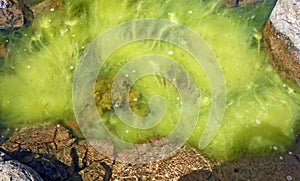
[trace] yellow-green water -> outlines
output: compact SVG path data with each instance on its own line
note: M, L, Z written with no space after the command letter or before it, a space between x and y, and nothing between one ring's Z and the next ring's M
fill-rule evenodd
M5 36L1 38L9 40L9 55L0 72L0 113L2 123L8 126L24 126L48 121L66 119L73 115L72 100L72 83L76 64L85 49L93 39L115 25L132 20L146 18L161 18L177 22L188 27L199 34L203 38L214 53L222 69L226 83L227 98L225 114L222 124L216 136L210 145L203 150L206 154L216 158L230 158L240 156L244 154L259 154L272 153L275 145L279 152L292 142L298 129L300 112L300 101L299 88L289 81L281 79L268 63L268 58L262 50L261 43L261 34L263 25L273 5L270 1L266 1L255 8L240 7L236 8L220 8L222 3L202 0L194 1L161 1L157 0L145 1L119 1L115 0L107 1L77 0L79 1L64 1L64 6L52 12L46 12L36 17L32 27L19 30L17 36ZM102 69L101 74L115 72L125 64L134 58L148 53L159 54L174 59L186 69L193 77L201 96L200 104L201 106L199 120L195 129L188 142L196 148L211 110L211 92L210 85L204 71L198 67L194 59L184 51L177 47L163 42L153 47L153 42L143 41L129 44L114 52ZM116 135L125 140L133 142L138 142L151 137L167 135L176 123L180 110L177 98L178 94L174 88L161 83L160 79L154 76L149 76L139 80L133 87L142 93L144 102L148 102L151 95L159 94L165 97L168 106L166 114L162 122L154 128L143 131L129 127L119 121L112 110L103 115L104 122ZM171 55L168 53L171 49L175 53ZM94 134L102 136L98 131Z

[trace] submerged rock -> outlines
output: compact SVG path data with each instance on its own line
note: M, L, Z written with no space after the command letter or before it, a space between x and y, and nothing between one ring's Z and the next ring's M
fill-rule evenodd
M0 20L0 29L12 29L19 28L28 23L33 19L33 14L31 10L21 1L15 0L0 0L0 15L1 13Z
M13 159L9 156L3 151L0 150L0 176L1 180L11 180L26 181L30 180L31 181L43 181L43 179L31 168L23 164L18 161Z
M0 147L9 152L12 157L24 164L32 168L45 180L111 180L134 180L136 179L149 180L154 178L160 180L178 180L183 175L189 173L194 170L205 170L212 171L212 163L195 150L187 146L185 146L176 151L172 157L147 164L134 164L122 163L114 160L114 158L129 157L128 153L140 155L148 151L143 149L143 145L139 148L135 147L130 150L125 150L116 155L115 147L112 142L105 140L96 140L84 141L77 143L68 130L61 126L51 124L32 128L24 129L16 132L6 141Z
M287 1L283 0L278 0L278 1L265 27L264 32L264 44L265 48L269 55L271 62L276 69L278 69L281 75L294 79L300 85L300 0L291 0Z

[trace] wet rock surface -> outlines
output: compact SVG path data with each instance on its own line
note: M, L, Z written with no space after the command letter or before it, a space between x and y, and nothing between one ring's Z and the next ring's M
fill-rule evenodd
M210 161L197 151L187 146L184 146L176 151L172 156L160 161L154 161L147 164L134 164L122 163L116 160L129 159L133 155L144 155L150 149L142 145L129 149L124 150L117 154L113 143L107 140L94 140L78 142L65 127L52 124L48 124L42 126L20 130L11 135L9 139L3 143L0 147L7 152L12 158L33 169L45 180L148 180L179 180L183 181L194 180L287 180L300 180L300 139L298 138L293 146L284 153L280 153L267 157L260 157L256 156L221 162ZM152 147L155 149L160 147Z
M265 27L264 32L264 42L265 50L269 53L270 60L274 67L279 71L281 75L294 79L300 85L300 0L292 0L288 1L282 0L278 0L276 5L272 12L270 17Z
M146 164L129 164L117 162L114 158L128 157L128 150L123 151L115 156L115 147L110 141L104 140L91 140L88 142L84 141L79 143L74 139L68 130L63 127L50 124L33 128L20 130L11 135L9 139L2 144L1 148L9 152L11 156L35 170L44 180L133 180L139 179L146 180L154 179L159 180L178 180L181 176L189 173L195 170L205 170L212 171L211 163L208 160L195 150L186 146L176 151L172 157L159 161ZM129 153L138 155L147 151L142 148L132 148Z
M31 10L21 1L15 0L0 0L0 29L12 29L19 28L28 23L33 19L33 14Z
M300 137L298 137L293 146L285 152L276 154L266 157L259 156L255 156L233 160L225 161L221 163L215 164L211 172L200 170L194 172L190 174L184 176L180 179L181 181L200 180L222 180L226 181L239 180L255 180L259 181L264 180L274 180L279 181L296 180L300 180Z
M13 159L5 153L6 152L0 149L0 180L6 181L7 180L11 180L26 181L30 180L31 181L43 181L43 179L31 168L23 164L18 161Z

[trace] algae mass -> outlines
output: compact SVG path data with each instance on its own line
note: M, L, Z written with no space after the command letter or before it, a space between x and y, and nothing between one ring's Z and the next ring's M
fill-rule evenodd
M36 17L31 28L23 28L8 36L3 37L9 41L8 48L9 57L1 67L0 80L0 115L5 124L12 126L17 126L43 122L50 120L66 119L73 115L72 100L72 83L76 65L85 49L91 41L110 28L124 22L137 19L150 18L162 18L185 25L197 33L203 38L214 53L222 69L226 83L227 100L225 114L222 124L215 138L203 151L207 155L220 159L237 157L246 154L263 154L282 150L293 141L299 128L300 106L300 89L288 81L280 78L268 63L268 58L261 49L260 43L262 24L270 12L272 5L266 1L252 9L231 9L221 8L223 3L201 0L176 1L172 0L162 1L156 0L146 1L116 0L106 1L79 0L75 1L64 1L63 6L53 11L46 12ZM187 70L195 81L201 97L200 102L201 109L198 122L194 131L188 142L193 146L197 147L211 110L211 88L205 73L196 63L193 57L181 49L165 42L148 41L134 42L123 47L110 56L100 71L97 86L98 94L108 95L102 99L96 96L105 125L115 134L126 141L135 142L141 142L149 138L166 136L174 127L180 114L180 102L177 91L172 84L157 76L147 76L136 82L132 89L133 100L132 109L139 115L145 115L149 110L147 105L151 96L160 95L164 97L168 107L164 119L155 127L145 130L134 129L121 122L114 113L109 101L106 108L103 102L109 96L109 82L122 66L139 56L147 54L158 54L175 60ZM95 136L105 136L95 129Z

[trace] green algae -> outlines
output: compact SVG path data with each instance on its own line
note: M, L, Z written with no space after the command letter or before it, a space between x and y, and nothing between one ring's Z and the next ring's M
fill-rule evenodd
M215 54L223 71L226 83L227 99L225 115L221 126L214 140L203 150L206 154L219 159L238 157L245 154L266 154L272 152L275 145L277 151L281 151L292 142L298 130L297 126L300 114L300 99L299 88L280 78L268 63L268 58L261 49L261 31L272 5L266 1L252 9L245 7L222 9L218 2L206 1L161 1L157 0L147 1L89 1L78 1L65 1L64 6L53 12L47 12L36 17L32 28L20 30L18 35L7 37L9 41L9 57L1 68L0 77L0 115L7 125L19 126L42 122L54 119L65 119L72 114L72 84L75 67L82 53L89 43L99 35L115 25L132 20L146 18L161 18L180 23L190 28L201 36ZM143 41L129 44L116 51L107 61L99 75L99 80L103 79L108 80L107 75L113 77L119 69L135 57L149 53L162 55L174 59L188 71L194 79L201 95L199 120L188 142L196 148L202 135L211 110L211 90L209 82L204 70L199 68L194 58L178 47L163 42ZM141 142L153 137L161 137L170 133L175 126L181 113L178 91L171 84L158 76L150 76L140 79L132 88L142 94L135 108L136 113L143 115L148 113L148 102L152 95L160 95L164 97L168 107L163 120L155 127L145 130L136 129L126 125L114 114L112 106L108 103L107 107L100 110L105 125L118 137L129 142ZM95 137L105 137L97 128L93 126ZM98 105L105 107L103 102ZM173 51L172 56L167 52Z

